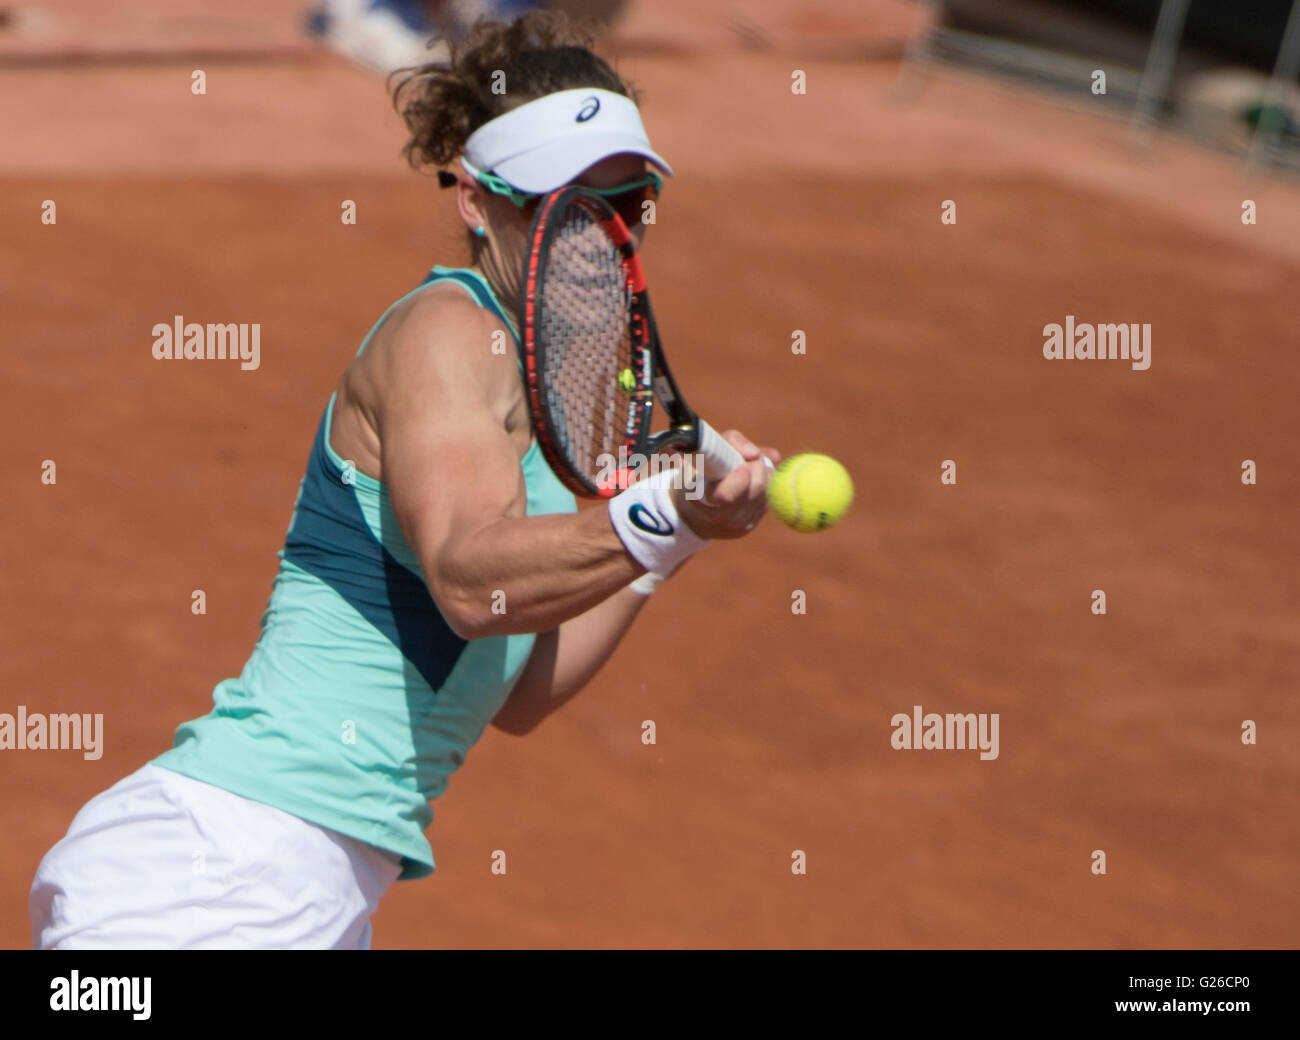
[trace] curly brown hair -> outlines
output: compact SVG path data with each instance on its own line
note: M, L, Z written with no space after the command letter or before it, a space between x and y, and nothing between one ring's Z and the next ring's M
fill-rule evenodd
M413 167L448 165L460 155L469 136L483 124L519 105L557 91L585 87L605 89L638 100L636 93L592 48L593 38L562 14L536 10L509 24L479 20L462 40L451 43L450 63L432 63L394 73L401 77L393 91L393 102L411 134L402 152ZM505 94L492 89L502 81L503 73Z

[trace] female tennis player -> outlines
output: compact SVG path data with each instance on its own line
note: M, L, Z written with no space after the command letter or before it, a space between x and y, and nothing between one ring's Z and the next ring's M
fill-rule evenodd
M465 268L440 267L390 307L367 335L326 406L309 457L258 641L240 676L216 685L212 713L179 726L172 748L88 803L39 866L30 895L34 945L47 948L369 948L371 916L388 884L433 873L430 805L490 722L510 734L526 734L581 689L609 657L657 583L708 540L740 538L764 516L768 470L760 450L734 430L725 436L746 459L695 501L664 481L639 480L603 508L580 510L538 450L516 352L493 349L516 334L525 243L538 196L575 182L598 191L628 220L638 241L646 228L637 218L671 168L650 146L630 90L582 38L542 13L508 25L480 23L445 66L413 70L394 94L411 133L407 153L413 164L441 166L467 230L471 261ZM655 524L633 528L638 509L654 512Z

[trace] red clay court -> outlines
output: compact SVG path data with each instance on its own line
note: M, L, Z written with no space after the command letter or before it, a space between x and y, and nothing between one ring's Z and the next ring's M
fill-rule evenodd
M748 5L773 45L755 49L722 17L677 0L634 8L618 66L643 90L647 129L675 167L644 257L668 354L692 402L718 428L736 426L785 452L817 449L842 459L857 483L856 507L834 531L800 537L770 519L752 539L706 551L648 605L633 637L587 691L525 741L490 730L434 809L435 878L393 888L375 919L375 947L1294 947L1300 918L1294 871L1300 847L1299 571L1300 387L1300 185L1273 175L1243 183L1239 163L1168 136L1136 158L1122 123L991 81L939 69L911 102L893 96L911 4L817 2L794 18L773 2ZM378 78L299 39L297 0L263 0L204 23L195 4L164 4L166 22L115 23L52 43L40 62L0 50L0 376L6 441L0 711L103 712L105 753L0 751L5 840L0 846L0 946L27 946L26 894L37 863L84 802L169 746L177 724L209 709L213 685L238 672L253 644L319 412L368 327L432 265L466 259L448 199L401 162L402 131ZM192 321L261 322L261 365L155 362L149 329L179 313ZM1042 327L1065 319L1152 324L1152 366L1044 360ZM1000 713L1000 754L894 751L890 718L919 704L927 711ZM51 32L84 25L97 5L65 3ZM808 94L791 95L791 69L807 71ZM207 95L190 94L192 69L207 71ZM807 852L808 876L791 875L792 851ZM1258 225L1240 223L1244 198L1258 203ZM509 854L506 877L488 870L495 849ZM807 332L807 356L791 354L792 330ZM344 199L357 202L357 225L339 223ZM1107 592L1107 615L1090 613L1092 590ZM956 461L957 485L940 484L942 461ZM939 222L944 199L958 203L957 224ZM190 614L193 590L206 591L207 615ZM1242 485L1244 459L1257 462L1258 485ZM640 743L644 719L656 721L658 744ZM44 459L56 460L57 485L40 482ZM57 225L40 223L45 199L57 202ZM793 590L807 593L807 615L791 614Z

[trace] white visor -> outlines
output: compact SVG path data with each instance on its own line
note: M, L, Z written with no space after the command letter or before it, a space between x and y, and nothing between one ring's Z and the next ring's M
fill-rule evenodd
M592 165L615 154L630 153L644 157L670 177L673 171L664 159L652 150L635 103L625 96L602 89L578 88L552 93L514 109L484 124L468 137L463 154L475 168L496 174L520 191L531 194L548 193L568 183Z

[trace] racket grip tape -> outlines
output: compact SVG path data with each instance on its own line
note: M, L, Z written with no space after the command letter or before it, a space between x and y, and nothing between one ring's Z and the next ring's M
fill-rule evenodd
M699 433L699 445L698 450L703 457L703 469L705 478L710 481L722 479L734 469L744 464L745 460L741 453L730 444L705 421L700 420L698 425Z

